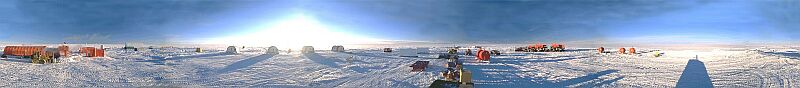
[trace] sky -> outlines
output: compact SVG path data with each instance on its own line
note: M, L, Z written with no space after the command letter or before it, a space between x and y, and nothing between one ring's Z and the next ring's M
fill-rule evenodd
M318 43L364 43L386 41L461 42L562 42L579 41L591 43L621 42L632 43L678 43L682 44L703 43L788 42L800 40L800 0L79 0L75 1L55 0L2 0L0 4L0 42L43 43L122 43L131 42L154 43L218 43L295 44Z

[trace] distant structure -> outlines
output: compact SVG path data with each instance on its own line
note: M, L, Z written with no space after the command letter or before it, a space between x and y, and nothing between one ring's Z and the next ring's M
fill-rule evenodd
M130 46L130 45L126 43L124 47L122 48L125 50L130 50L128 49L132 50L137 51L139 50L133 46Z
M226 53L228 53L233 54L238 53L237 48L234 46L229 46L228 48L227 46Z
M313 47L311 46L304 46L301 51L301 53L307 54L308 53L315 53L315 51Z
M343 46L339 45L335 45L334 47L333 45L331 51L338 52L344 52L345 50L345 48Z
M279 54L279 49L275 46L272 46L268 47L268 48L266 53L269 54Z

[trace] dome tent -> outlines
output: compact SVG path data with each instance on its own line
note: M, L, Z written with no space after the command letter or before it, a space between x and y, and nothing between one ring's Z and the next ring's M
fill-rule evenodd
M279 49L275 46L270 46L269 48L268 46L267 53L268 54L279 54Z
M233 54L238 53L238 52L235 46L229 46L228 48L227 46L226 53L229 53Z

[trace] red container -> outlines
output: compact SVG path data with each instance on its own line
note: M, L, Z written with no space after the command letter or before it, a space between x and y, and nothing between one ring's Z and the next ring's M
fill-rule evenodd
M82 55L86 57L104 57L104 50L95 48L93 47L84 47L80 49L81 56Z
M70 54L69 47L67 46L59 46L58 48L58 52L61 56L66 57L68 57Z
M34 52L39 52L39 53L44 55L46 46L6 46L4 49L4 55L22 56L32 56Z
M491 56L490 52L482 49L478 50L478 52L476 58L478 60L484 61L488 61L490 60L490 56Z

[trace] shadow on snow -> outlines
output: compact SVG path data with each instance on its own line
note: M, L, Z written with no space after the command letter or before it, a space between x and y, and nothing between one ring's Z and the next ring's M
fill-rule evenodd
M247 59L241 60L226 66L223 68L216 71L216 73L221 74L229 73L239 69L248 67L257 63L268 59L273 57L275 55L273 54L262 54L264 55L255 56L257 57L252 57Z
M713 88L713 85L708 74L705 66L704 63L698 60L694 59L690 60L689 60L680 78L677 83L676 88Z

